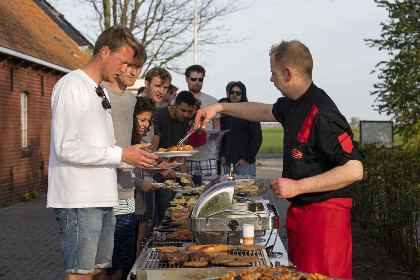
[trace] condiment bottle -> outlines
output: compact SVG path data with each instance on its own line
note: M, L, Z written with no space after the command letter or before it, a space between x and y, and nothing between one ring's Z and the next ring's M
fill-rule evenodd
M243 224L243 244L246 245L250 245L254 244L254 225L252 224Z

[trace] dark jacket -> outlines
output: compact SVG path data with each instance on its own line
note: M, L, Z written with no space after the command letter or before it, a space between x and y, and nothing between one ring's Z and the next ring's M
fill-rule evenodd
M241 158L251 164L255 163L257 154L262 142L262 134L260 122L253 122L230 116L226 116L221 119L221 130L231 129L225 134L222 140L220 155L226 157L226 162L229 166L229 163L236 164Z

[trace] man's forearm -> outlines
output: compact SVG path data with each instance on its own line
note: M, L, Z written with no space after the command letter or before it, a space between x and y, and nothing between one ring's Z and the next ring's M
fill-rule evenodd
M330 191L340 189L362 179L363 177L363 167L361 162L357 160L349 160L346 164L342 166L338 166L322 174L315 176L299 180L298 185L299 193L309 193Z
M272 122L277 121L272 113L272 104L267 104L251 102L243 102L241 103L220 103L222 108L222 112L228 115L251 121L258 122Z

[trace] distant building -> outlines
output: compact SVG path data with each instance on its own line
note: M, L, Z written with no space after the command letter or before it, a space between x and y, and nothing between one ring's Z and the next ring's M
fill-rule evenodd
M135 95L137 95L138 91L141 87L144 87L144 79L137 79L133 86L126 89L130 91Z
M12 204L21 200L27 191L31 194L35 191L41 194L45 194L47 189L47 177L50 137L51 107L51 93L56 82L65 74L87 63L91 55L92 45L56 11L44 0L1 0L0 5L0 117L0 207Z

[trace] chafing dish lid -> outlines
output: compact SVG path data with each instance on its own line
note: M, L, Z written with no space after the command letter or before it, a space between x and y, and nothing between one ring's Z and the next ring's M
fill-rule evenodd
M191 218L200 218L204 217L209 214L216 212L220 210L228 209L232 209L232 203L234 191L235 181L226 181L215 185L205 190L198 200L191 214Z

